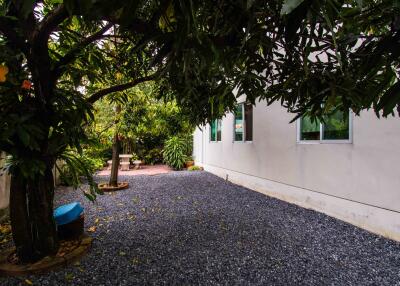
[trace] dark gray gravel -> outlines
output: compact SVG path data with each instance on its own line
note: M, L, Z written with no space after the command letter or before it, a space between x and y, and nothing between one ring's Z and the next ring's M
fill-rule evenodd
M81 201L86 209L86 228L97 225L96 231L92 234L95 238L92 250L79 264L42 276L0 279L0 285L15 285L28 278L36 285L245 285L400 285L400 244L373 234L325 215L274 199L230 183L206 172L174 172L166 175L151 176L121 177L120 180L129 180L131 187L127 190L99 197L94 205L89 202L77 191L58 191L57 205L75 200Z

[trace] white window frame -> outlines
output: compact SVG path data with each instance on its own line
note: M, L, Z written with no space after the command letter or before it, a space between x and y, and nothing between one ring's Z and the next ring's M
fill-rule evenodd
M241 105L242 109L242 113L243 119L242 117L243 127L243 139L239 141L240 140L235 140L236 136L236 130L235 117L236 117L234 112L233 115L233 143L251 143L254 141L252 140L246 140L246 126L245 111L244 107L246 103L244 102L242 102L237 104L237 105ZM254 105L253 107L253 117L254 115ZM254 127L253 129L253 139L254 137ZM253 119L253 124L254 122L254 117Z
M222 141L222 123L222 119L214 119L216 120L212 120L216 122L216 129L217 127L216 134L216 138L215 142L211 137L212 137L212 126L213 125L209 124L209 143L218 143ZM218 138L218 122L220 122L221 126L221 138L219 141Z
M296 122L296 129L297 136L296 140L298 144L352 144L353 142L353 119L354 115L352 111L350 109L349 112L349 139L342 139L336 140L330 139L326 140L322 139L323 137L323 124L324 123L320 122L320 139L318 140L301 140L301 118L297 119Z

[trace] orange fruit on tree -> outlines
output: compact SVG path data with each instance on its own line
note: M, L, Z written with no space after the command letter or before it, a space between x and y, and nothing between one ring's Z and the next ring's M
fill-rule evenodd
M8 67L4 65L0 65L0 82L5 82L6 80L6 75L7 75L9 71Z
M31 88L32 84L29 80L24 80L21 87L23 89L29 90Z

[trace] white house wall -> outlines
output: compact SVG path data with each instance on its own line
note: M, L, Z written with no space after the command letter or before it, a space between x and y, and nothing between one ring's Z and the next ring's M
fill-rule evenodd
M8 214L8 210L10 199L10 190L11 176L5 172L1 171L0 174L0 222L5 218L6 218ZM55 185L59 185L61 181L60 179L60 175L56 168L53 168L53 173L54 181ZM0 151L1 156L0 159L0 169L4 167L6 154L5 153Z
M377 119L373 112L363 112L360 117L353 116L352 144L301 144L296 141L296 123L288 124L294 115L288 113L278 104L268 107L261 101L253 108L253 142L233 142L233 126L234 116L228 113L222 122L222 142L209 142L209 126L195 132L194 139L194 154L196 163L203 166L209 171L240 184L276 197L307 207L315 209L394 239L400 239L400 175L399 171L400 151L400 118Z
M5 216L6 216L9 203L9 196L10 180L10 176L9 176L0 170L0 222L2 221ZM5 154L4 152L0 152L0 169L4 167L5 159Z

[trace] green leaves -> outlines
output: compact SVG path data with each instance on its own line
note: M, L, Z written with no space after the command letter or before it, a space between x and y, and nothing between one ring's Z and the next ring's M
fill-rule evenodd
M58 159L61 160L55 166L59 172L62 180L75 188L78 188L82 182L82 176L86 179L89 186L88 190L84 191L84 194L89 200L94 201L97 194L102 194L93 178L92 174L93 170L90 165L90 164L86 158L77 153L72 150L67 150L61 154Z
M21 2L20 6L21 4L20 10L23 18L27 18L29 14L33 13L33 8L35 4L36 1L34 0L24 0L19 2Z
M163 155L165 163L166 163L173 168L178 170L182 169L185 165L185 164L188 159L187 152L188 148L187 143L183 138L177 136L173 136L165 142L164 146Z
M289 14L299 6L305 0L285 0L282 6L281 13L281 15L285 15Z
M381 114L385 117L393 113L394 108L400 104L400 82L398 81L387 90L380 99L379 102L376 107L377 110L383 110L383 114Z
M29 134L26 130L21 127L20 126L17 130L17 132L21 141L22 141L23 145L26 145L24 146L28 147L30 143L30 136Z
M78 0L80 1L74 0L65 0L61 2L63 2L69 14L72 15L88 14L90 11L93 5L93 1L91 0Z

